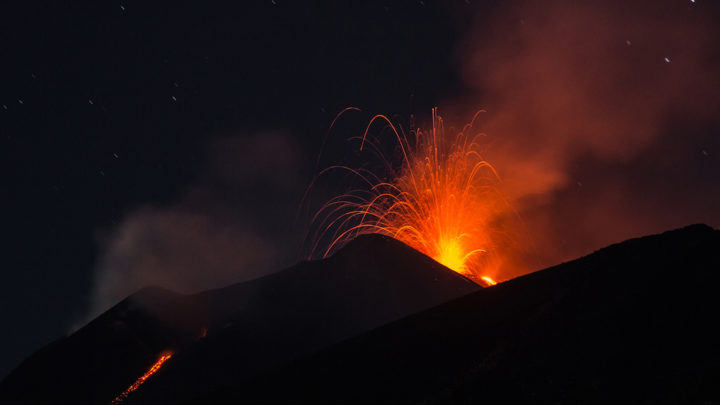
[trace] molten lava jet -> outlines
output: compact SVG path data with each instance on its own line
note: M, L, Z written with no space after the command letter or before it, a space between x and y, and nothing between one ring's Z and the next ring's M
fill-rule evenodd
M507 237L507 233L498 228L501 219L513 216L514 212L499 190L499 178L494 168L481 154L483 134L473 130L473 124L482 110L455 137L447 133L442 120L435 107L432 111L432 130L427 132L413 128L408 136L385 115L377 115L370 120L360 140L360 151L370 150L388 173L378 173L365 164L358 168L347 166L331 166L320 172L318 177L334 170L346 171L359 179L361 186L330 199L318 211L312 220L316 228L312 255L322 243L328 246L321 251L323 258L346 242L363 233L378 233L390 236L403 242L453 270L485 285L494 285L502 261L498 241ZM399 164L386 157L378 140L367 135L375 122L384 122L394 136L401 156Z
M160 369L164 363L172 357L173 353L171 352L165 352L150 368L150 369L139 378L130 386L113 400L111 403L113 405L118 404L125 400L131 393L139 388L146 380Z

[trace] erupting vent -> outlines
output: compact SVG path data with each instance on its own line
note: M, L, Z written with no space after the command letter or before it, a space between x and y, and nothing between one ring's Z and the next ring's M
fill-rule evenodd
M321 242L328 245L322 252L323 257L329 255L339 246L361 234L368 233L380 233L399 240L452 269L482 284L494 285L502 260L497 241L499 235L508 235L498 229L499 219L513 216L514 212L499 190L499 178L493 166L481 156L481 139L484 135L473 130L473 124L482 110L454 137L446 133L442 119L434 108L432 112L432 130L428 132L417 129L411 130L409 137L385 115L375 115L368 124L361 139L360 151L367 149L379 159L376 163L388 172L378 173L365 164L360 167L332 166L320 172L318 177L332 170L346 171L359 179L361 186L334 197L322 206L313 219L318 231L312 253L316 251ZM387 158L378 140L367 136L375 121L383 121L395 137L402 161L398 164Z

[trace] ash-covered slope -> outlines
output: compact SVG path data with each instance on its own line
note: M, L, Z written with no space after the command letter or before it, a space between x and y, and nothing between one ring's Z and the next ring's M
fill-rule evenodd
M126 299L77 332L42 349L29 358L0 383L0 404L70 403L75 404L107 404L143 374L163 352L170 350L175 353L150 380L126 400L138 403L154 402L169 403L215 391L231 382L237 383L279 364L394 320L477 290L477 285L399 242L379 235L368 235L356 239L327 260L301 263L289 269L263 278L193 295L183 295L157 288L147 288Z
M720 232L701 224L658 235L626 241L585 257L491 287L406 318L354 338L278 369L246 383L186 402L194 404L231 403L509 403L720 403L720 340L718 287L720 283Z
M200 316L189 297L156 287L148 287L127 298L79 330L44 347L28 358L0 382L0 404L106 404L127 387L167 348L184 348L196 340L202 332Z

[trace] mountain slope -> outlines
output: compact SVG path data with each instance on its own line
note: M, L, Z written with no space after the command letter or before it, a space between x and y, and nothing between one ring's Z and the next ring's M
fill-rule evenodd
M23 362L0 383L0 404L58 404L77 403L81 404L108 403L115 397L108 398L109 393L119 393L132 383L155 360L159 353L169 348L183 348L194 342L201 333L201 323L189 297L156 287L146 288L127 298L70 336L56 341L39 350ZM183 313L191 315L183 317Z
M627 241L601 250L589 256L487 288L382 327L276 369L246 383L187 401L194 404L250 402L275 403L558 403L720 403L717 385L720 377L720 333L716 327L720 306L716 290L720 280L720 233L706 226L697 225L657 235Z
M477 285L397 241L378 235L368 235L351 242L328 260L301 263L287 270L259 279L193 295L183 295L156 288L145 289L123 301L77 332L42 349L28 359L0 383L0 404L41 403L107 404L145 372L164 351L171 350L176 353L151 380L127 399L143 403L155 398L166 402L198 395L257 374L278 364L399 318L480 289Z

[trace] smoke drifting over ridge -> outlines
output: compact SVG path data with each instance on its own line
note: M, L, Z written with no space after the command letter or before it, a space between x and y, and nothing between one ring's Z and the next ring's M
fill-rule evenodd
M660 2L649 5L638 2L597 2L546 1L540 2L514 2L500 6L491 17L482 15L456 53L462 76L467 86L465 96L451 104L463 109L479 104L487 108L483 129L493 139L486 155L504 179L504 186L526 224L534 243L529 248L532 266L546 266L574 257L628 237L700 221L716 226L720 225L718 180L720 147L717 139L720 86L718 74L718 33L709 10L689 2Z
M298 149L290 136L275 131L249 136L223 138L210 145L206 154L206 168L196 183L187 188L176 202L166 205L148 205L129 212L120 224L99 240L102 254L96 269L90 305L90 319L144 286L157 285L179 292L192 293L254 278L277 271L295 260L293 247L297 242L290 225L297 208L298 196L305 182L299 175Z

